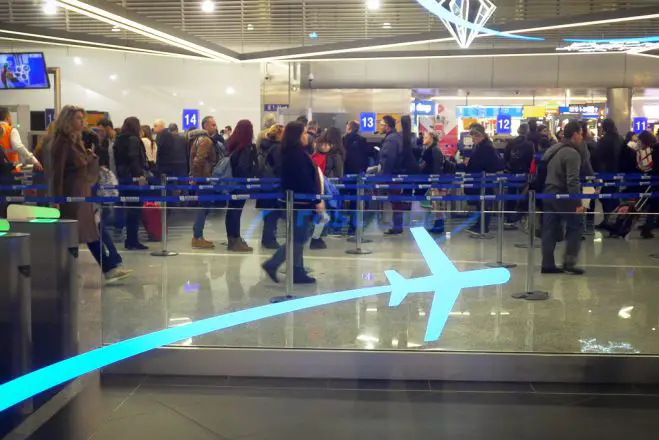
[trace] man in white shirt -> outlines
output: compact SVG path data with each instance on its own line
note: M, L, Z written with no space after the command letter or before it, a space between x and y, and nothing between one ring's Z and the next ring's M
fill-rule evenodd
M11 114L7 108L0 108L0 124L2 135L0 138L0 145L5 151L7 158L16 165L19 164L33 164L35 171L44 171L41 164L22 142L19 131L14 127Z

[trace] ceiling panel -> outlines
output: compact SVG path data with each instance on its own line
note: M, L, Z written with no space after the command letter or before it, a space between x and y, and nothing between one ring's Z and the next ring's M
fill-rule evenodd
M382 37L388 37L434 31L440 38L449 36L440 21L413 0L382 0L378 11L368 11L363 0L217 0L215 12L209 13L202 12L200 1L178 0L111 0L110 2L163 24L188 33L201 39L241 52L247 52L308 46ZM0 0L0 17L0 21L101 36L118 40L155 43L146 37L125 31L113 32L110 25L61 9L53 16L45 15L42 10L42 0ZM488 24L493 25L624 9L657 6L657 0L597 1L567 0L494 0L498 8ZM604 38L659 35L659 19L532 33L547 38L545 45L556 45L563 37ZM496 38L478 39L472 47L530 47L533 43L512 41ZM319 39L309 39L309 32L316 32ZM457 47L453 42L444 46Z

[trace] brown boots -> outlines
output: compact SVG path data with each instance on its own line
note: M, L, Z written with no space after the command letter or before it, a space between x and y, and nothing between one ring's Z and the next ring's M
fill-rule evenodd
M228 250L232 252L250 253L253 252L253 248L249 247L245 241L240 237L228 237Z
M213 242L208 241L206 240L202 237L203 238L193 238L191 242L191 244L192 248L197 249L212 249L215 247Z

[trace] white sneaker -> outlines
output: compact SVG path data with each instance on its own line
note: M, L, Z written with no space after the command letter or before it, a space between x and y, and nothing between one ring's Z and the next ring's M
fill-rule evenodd
M112 270L105 274L105 279L107 284L117 282L127 278L131 275L133 271L128 269L124 269L119 267Z

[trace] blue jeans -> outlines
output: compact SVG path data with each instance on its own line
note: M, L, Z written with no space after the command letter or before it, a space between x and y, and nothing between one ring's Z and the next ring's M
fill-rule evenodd
M299 273L304 272L303 250L305 245L309 238L310 227L314 216L311 210L302 210L296 212L296 217L293 230L293 257L293 261L294 273ZM266 261L265 265L277 269L286 261L286 245L284 244L277 250L270 260Z
M210 213L210 208L208 208L209 204L204 203L200 203L200 209L198 209L196 214L195 219L193 226L193 238L198 239L203 238L203 234L207 215Z
M103 273L105 274L116 268L120 264L122 263L122 259L117 250L111 238L101 222L100 229L101 240L89 243L87 245L92 255L101 267Z

